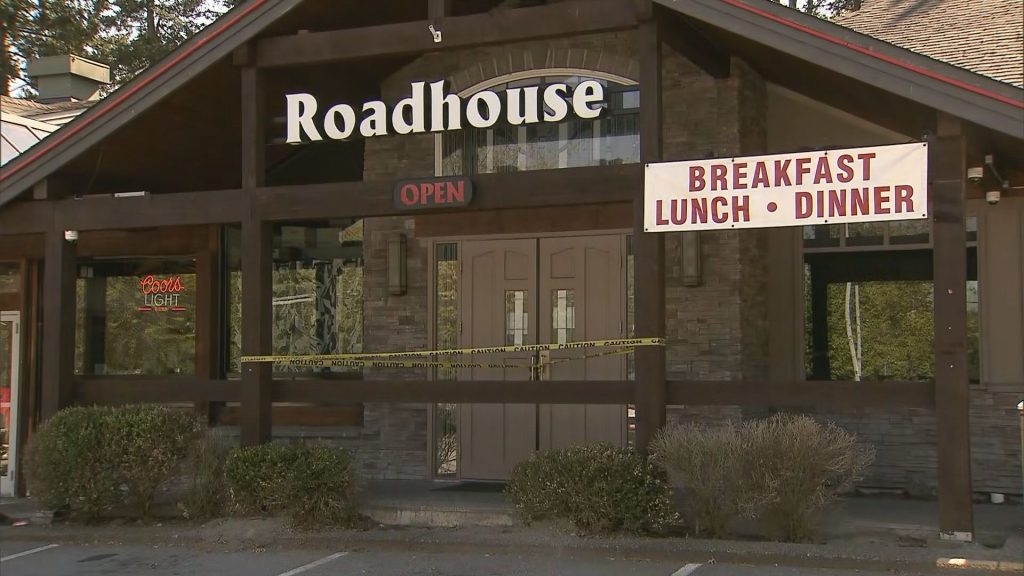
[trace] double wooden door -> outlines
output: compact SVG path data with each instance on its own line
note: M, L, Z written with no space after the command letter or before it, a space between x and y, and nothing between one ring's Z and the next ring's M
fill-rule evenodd
M625 238L619 235L471 241L463 243L461 258L463 263L460 288L461 346L471 347L570 342L622 337L625 332ZM465 479L501 480L506 478L514 465L536 451L602 441L618 445L626 444L626 406L586 404L585 396L578 404L466 404L459 406L458 431L459 475ZM486 368L466 370L460 378L479 380L507 380L510 387L530 378L574 380L624 379L626 369L624 356L608 355L588 358L583 350L562 350L546 354L514 353L479 356L474 361L524 366L540 361L544 366L540 371L521 368Z

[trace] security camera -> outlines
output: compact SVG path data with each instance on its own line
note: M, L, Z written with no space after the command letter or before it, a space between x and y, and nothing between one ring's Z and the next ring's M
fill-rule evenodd
M986 192L985 197L987 204L994 205L999 203L1001 199L1001 190L993 190Z
M984 176L984 166L978 167L972 167L968 168L967 173L967 177L971 182L976 183L980 182Z

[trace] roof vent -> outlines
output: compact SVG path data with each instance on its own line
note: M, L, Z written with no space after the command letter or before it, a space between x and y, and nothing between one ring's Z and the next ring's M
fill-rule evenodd
M70 101L99 100L101 86L111 83L109 66L74 55L57 55L29 60L26 71L38 91L38 101L46 103Z

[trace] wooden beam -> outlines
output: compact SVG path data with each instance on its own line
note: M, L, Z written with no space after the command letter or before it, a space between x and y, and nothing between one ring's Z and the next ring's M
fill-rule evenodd
M55 217L59 227L78 231L128 229L240 222L244 218L245 198L243 190L232 190L154 194L136 198L88 197L78 200L64 200L54 203Z
M838 412L868 408L915 408L930 409L934 407L934 383L927 381L809 381L782 382L764 381L688 381L672 380L667 383L667 396L669 405L702 406L713 405L722 406L808 408L819 410L834 410Z
M639 24L635 2L627 0L583 0L555 3L536 7L502 10L481 14L375 26L265 38L257 42L256 65L260 67L277 67L422 53L558 37L563 37L632 28ZM432 25L442 33L442 41L437 44L428 28Z
M39 259L43 258L45 249L44 234L25 234L21 235L12 235L0 237L0 260Z
M162 376L158 377L108 377L78 378L75 387L75 399L79 404L92 405L121 405L134 403L209 402L238 402L241 397L241 382L237 380L208 380L196 377L180 376L171 377Z
M663 233L644 233L644 190L642 185L634 189L633 228L635 333L637 337L665 337L665 250ZM640 124L641 163L659 162L662 158L661 45L658 19L653 19L642 24L638 32L641 98ZM636 363L636 448L645 451L659 428L664 426L666 418L666 368L665 347L638 347L635 353Z
M626 404L633 401L634 385L629 381L516 381L513 386L507 381L423 381L403 380L387 381L320 379L311 378L298 380L274 380L274 400L284 402L309 402L354 403L359 402L450 403L515 403L578 404L583 397L588 404Z
M474 198L468 206L437 210L432 213L519 208L527 209L540 207L631 202L643 185L643 167L637 164L541 170L517 173L483 174L473 176ZM395 207L393 196L394 180L372 181L258 188L251 195L257 218L274 221L332 217L366 217L404 215L409 213Z
M967 360L966 263L965 199L966 181L966 145L958 121L945 117L939 117L939 136L929 146L929 165L933 223L934 323L936 436L938 461L938 485L940 534L944 539L973 540L973 517L969 419L970 407Z
M71 404L74 399L74 373L76 264L75 243L64 240L64 229L55 229L46 235L43 299L42 370L41 378L42 396L41 411L44 420L54 415L61 409Z
M40 233L46 232L50 227L53 221L53 202L33 201L12 202L0 208L0 236Z

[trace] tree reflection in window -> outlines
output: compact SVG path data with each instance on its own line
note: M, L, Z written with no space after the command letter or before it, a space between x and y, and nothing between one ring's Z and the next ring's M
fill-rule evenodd
M604 85L608 106L599 119L585 120L571 117L560 123L540 123L516 126L503 121L488 129L470 128L444 134L441 138L440 175L469 175L477 173L497 173L639 162L639 88L634 84L616 82L604 79L596 79ZM572 88L581 81L595 79L584 76L544 76L479 87L498 91L510 88L546 85L557 82L567 83Z

